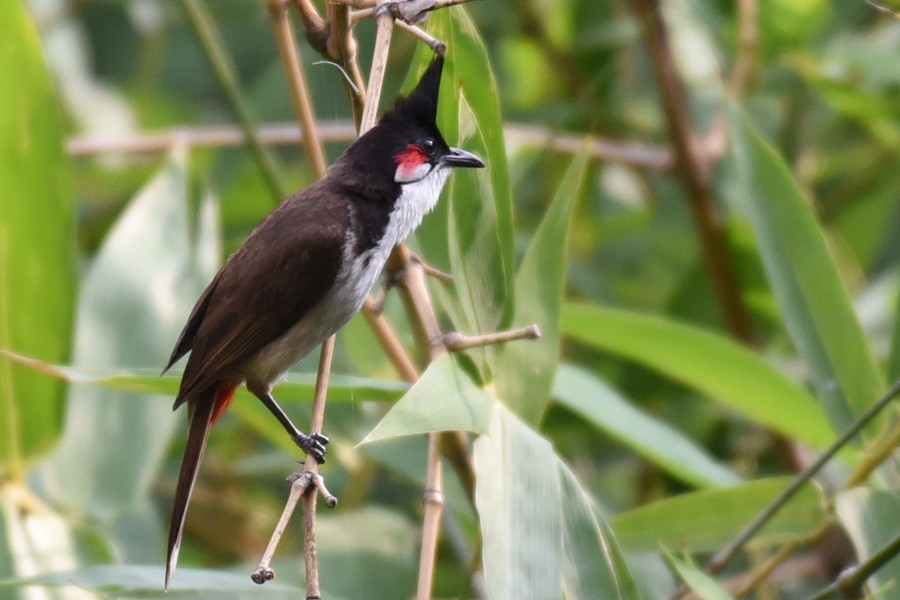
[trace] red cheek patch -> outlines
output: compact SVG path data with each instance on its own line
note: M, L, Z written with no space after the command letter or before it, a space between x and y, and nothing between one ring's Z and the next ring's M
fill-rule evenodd
M395 161L398 167L411 170L414 169L427 160L427 158L420 148L414 144L408 144L404 150L395 155Z
M428 162L428 158L417 144L408 144L404 150L396 154L394 158L397 168L395 176L395 180L399 182L409 182L419 179L423 173L421 173L421 167Z

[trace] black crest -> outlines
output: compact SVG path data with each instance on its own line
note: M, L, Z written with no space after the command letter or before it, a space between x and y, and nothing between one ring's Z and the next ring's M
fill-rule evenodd
M444 56L438 55L431 62L416 87L408 95L397 100L391 110L386 113L383 118L389 119L393 116L427 129L431 129L435 127L437 112L437 107Z

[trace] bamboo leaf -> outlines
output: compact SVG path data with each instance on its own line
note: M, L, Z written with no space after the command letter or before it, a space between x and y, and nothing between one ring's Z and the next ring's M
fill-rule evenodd
M41 357L46 360L66 362L69 354L75 290L75 216L68 161L63 151L63 130L57 99L36 31L22 2L0 2L0 119L0 347ZM58 437L61 424L64 388L60 383L0 359L0 478L21 477L28 465L51 447Z
M749 215L765 270L789 334L810 371L812 381L835 430L842 431L874 401L884 389L882 377L875 363L825 238L813 212L781 157L758 133L736 105L730 105L727 110L732 140L731 159L737 175L740 194L736 204Z
M498 349L497 384L498 392L508 406L529 423L538 423L547 406L559 355L560 313L565 288L567 264L567 244L573 209L580 194L587 166L587 153L583 149L573 160L564 177L525 254L516 276L515 285L516 304L513 323L518 326L536 323L543 333L539 339L505 344Z
M493 599L522 600L556 598L560 597L563 582L562 567L563 534L560 520L562 513L560 476L554 462L553 449L547 441L514 416L499 403L493 403L494 409L487 432L476 440L474 447L474 462L477 482L475 499L481 525L485 582L489 597Z
M450 176L444 200L438 204L434 216L427 218L416 234L416 240L429 260L452 271L456 282L451 289L436 289L437 296L450 314L457 329L467 333L488 333L507 326L512 318L514 257L511 196L497 85L484 44L467 12L458 7L450 11L435 11L429 18L429 32L448 44L439 102L438 125L450 144L459 146L476 153L486 161L486 168L460 170ZM411 74L422 70L434 54L423 46Z
M563 311L562 327L564 334L579 341L638 362L702 392L722 403L787 435L820 448L825 447L834 436L825 414L814 398L754 353L727 339L703 330L657 317L587 304L566 304Z
M653 551L661 544L666 547L678 548L690 552L709 552L717 550L728 542L792 481L789 476L751 481L730 487L702 490L654 502L612 517L610 523L625 551ZM808 539L817 534L829 519L821 490L809 482L770 520L750 543L764 546Z
M612 388L588 372L572 365L564 364L558 368L553 395L564 406L580 415L593 425L624 444L645 458L688 484L699 487L716 487L738 483L740 479L734 472L716 462L704 451L680 433L639 410Z
M475 432L483 431L486 427L493 398L488 391L475 384L469 375L458 366L452 356L446 354L430 365L415 384L390 410L361 443L367 443L393 437L448 430L467 430Z
M112 227L85 277L78 305L74 363L101 369L164 363L188 312L212 273L205 261L195 262L188 226L186 161L184 151L175 151L155 177L135 196ZM146 497L177 421L170 408L171 396L150 396L95 386L75 386L70 389L63 439L38 472L46 494L72 514L104 521L114 518ZM201 229L217 229L216 213L209 201L201 211ZM199 238L214 241L218 249L217 237L201 234Z

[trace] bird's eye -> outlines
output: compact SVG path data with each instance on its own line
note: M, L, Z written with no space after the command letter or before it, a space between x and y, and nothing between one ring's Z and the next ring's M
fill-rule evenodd
M421 144L422 148L426 153L430 155L434 152L436 148L436 144L433 138L425 138Z

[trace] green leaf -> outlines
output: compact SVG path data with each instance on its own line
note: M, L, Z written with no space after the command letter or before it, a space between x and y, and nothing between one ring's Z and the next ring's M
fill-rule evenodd
M791 482L791 477L779 477L752 481L727 488L707 489L661 500L617 515L609 521L625 551L653 551L660 546L675 547L691 552L709 552L717 550L733 539L749 522ZM768 546L798 540L805 540L815 536L828 521L823 495L820 489L812 483L806 483L751 541L751 545Z
M688 559L682 560L671 554L671 552L664 548L663 553L667 560L676 570L681 578L698 596L704 600L733 600L733 597L712 578L701 569L694 563Z
M493 398L487 390L476 385L468 374L461 369L451 355L445 354L430 365L409 391L391 409L361 443L367 443L393 437L448 430L467 430L480 433L486 427Z
M438 108L438 124L449 143L476 153L485 160L487 168L458 170L450 176L445 200L439 203L434 216L427 218L415 237L425 256L436 264L451 270L455 279L454 287L435 290L458 330L468 334L492 332L509 324L513 313L514 250L511 195L497 85L484 44L467 12L461 6L449 11L436 11L429 17L429 32L448 44ZM412 72L419 72L434 54L423 46Z
M37 356L46 360L66 362L70 348L75 289L75 219L68 160L63 151L63 132L59 106L37 33L22 2L0 2L0 116L0 347ZM0 479L20 477L37 456L47 451L59 436L63 407L63 385L0 358Z
M897 381L900 377L900 293L897 293L896 306L894 313L894 322L891 335L890 350L886 367L887 377L889 381Z
M592 305L580 304L566 304L563 311L562 326L564 334L579 341L638 362L702 392L722 403L787 435L819 448L825 447L834 435L826 417L818 403L804 390L792 382L756 354L727 339L703 330L657 317Z
M188 228L187 187L184 151L176 151L156 176L135 197L113 225L86 276L78 306L74 363L94 368L131 367L138 365L163 365L194 302L215 270L207 258L219 256L216 236L217 220L215 208L209 200L200 208L200 241L214 245L213 251L201 250L195 259ZM95 386L74 386L70 390L63 437L59 446L48 458L39 471L45 493L74 515L105 521L115 518L147 496L176 424L171 408L172 396L150 396Z
M496 401L488 430L475 441L473 457L477 482L475 500L481 525L485 584L489 598L516 600L559 598L562 590L562 509L559 471L554 464L554 453L549 443Z
M498 393L511 409L531 424L539 422L548 404L559 352L559 317L566 283L567 259L567 243L574 205L580 195L587 165L587 155L584 147L573 160L562 181L527 250L517 273L515 283L516 303L513 324L518 327L534 323L540 327L542 334L538 340L519 341L505 344L497 350L498 364L496 369Z
M727 110L732 140L732 159L742 193L738 205L748 213L766 273L790 335L810 371L812 381L835 429L841 432L876 399L884 389L884 385L825 239L813 212L787 167L772 147L763 140L737 106L730 104Z
M163 589L164 571L163 566L114 565L89 566L78 570L52 573L32 578L0 582L0 589L22 587L24 583L46 587L67 587L72 586L102 594L106 597L131 597L168 599L173 598L228 598L234 600L249 598L274 598L279 600L298 597L303 591L296 587L276 581L271 582L262 587L252 582L247 574L225 573L218 571L180 568L168 591Z
M680 480L697 487L713 487L731 485L740 482L740 477L727 468L717 463L703 450L681 434L664 423L640 411L611 387L585 370L563 363L559 367L552 394L564 406L580 415L592 424Z
M593 500L583 488L569 468L561 461L556 459L560 477L563 522L564 578L565 593L568 600L619 599L637 599L641 597L615 536Z
M894 492L864 488L854 488L838 495L835 502L836 511L842 525L849 535L861 564L884 546L898 537L900 533L900 500ZM868 579L869 593L881 600L900 600L900 558L896 557L884 565Z
M34 370L71 383L111 388L117 390L174 396L178 392L181 372L171 371L160 377L158 369L90 368L50 364L25 356L0 350L0 355ZM404 382L381 380L349 375L331 374L329 378L328 399L335 402L353 402L361 400L393 401L399 399L411 387ZM277 387L280 402L311 400L315 391L316 373L290 373ZM237 395L256 398L242 387Z
M494 402L488 431L475 440L473 457L476 475L475 500L482 531L485 581L490 598L519 600L557 598L564 592L570 600L604 598L639 599L640 595L614 535L592 499L565 464L556 455L548 441L529 427L499 402Z

